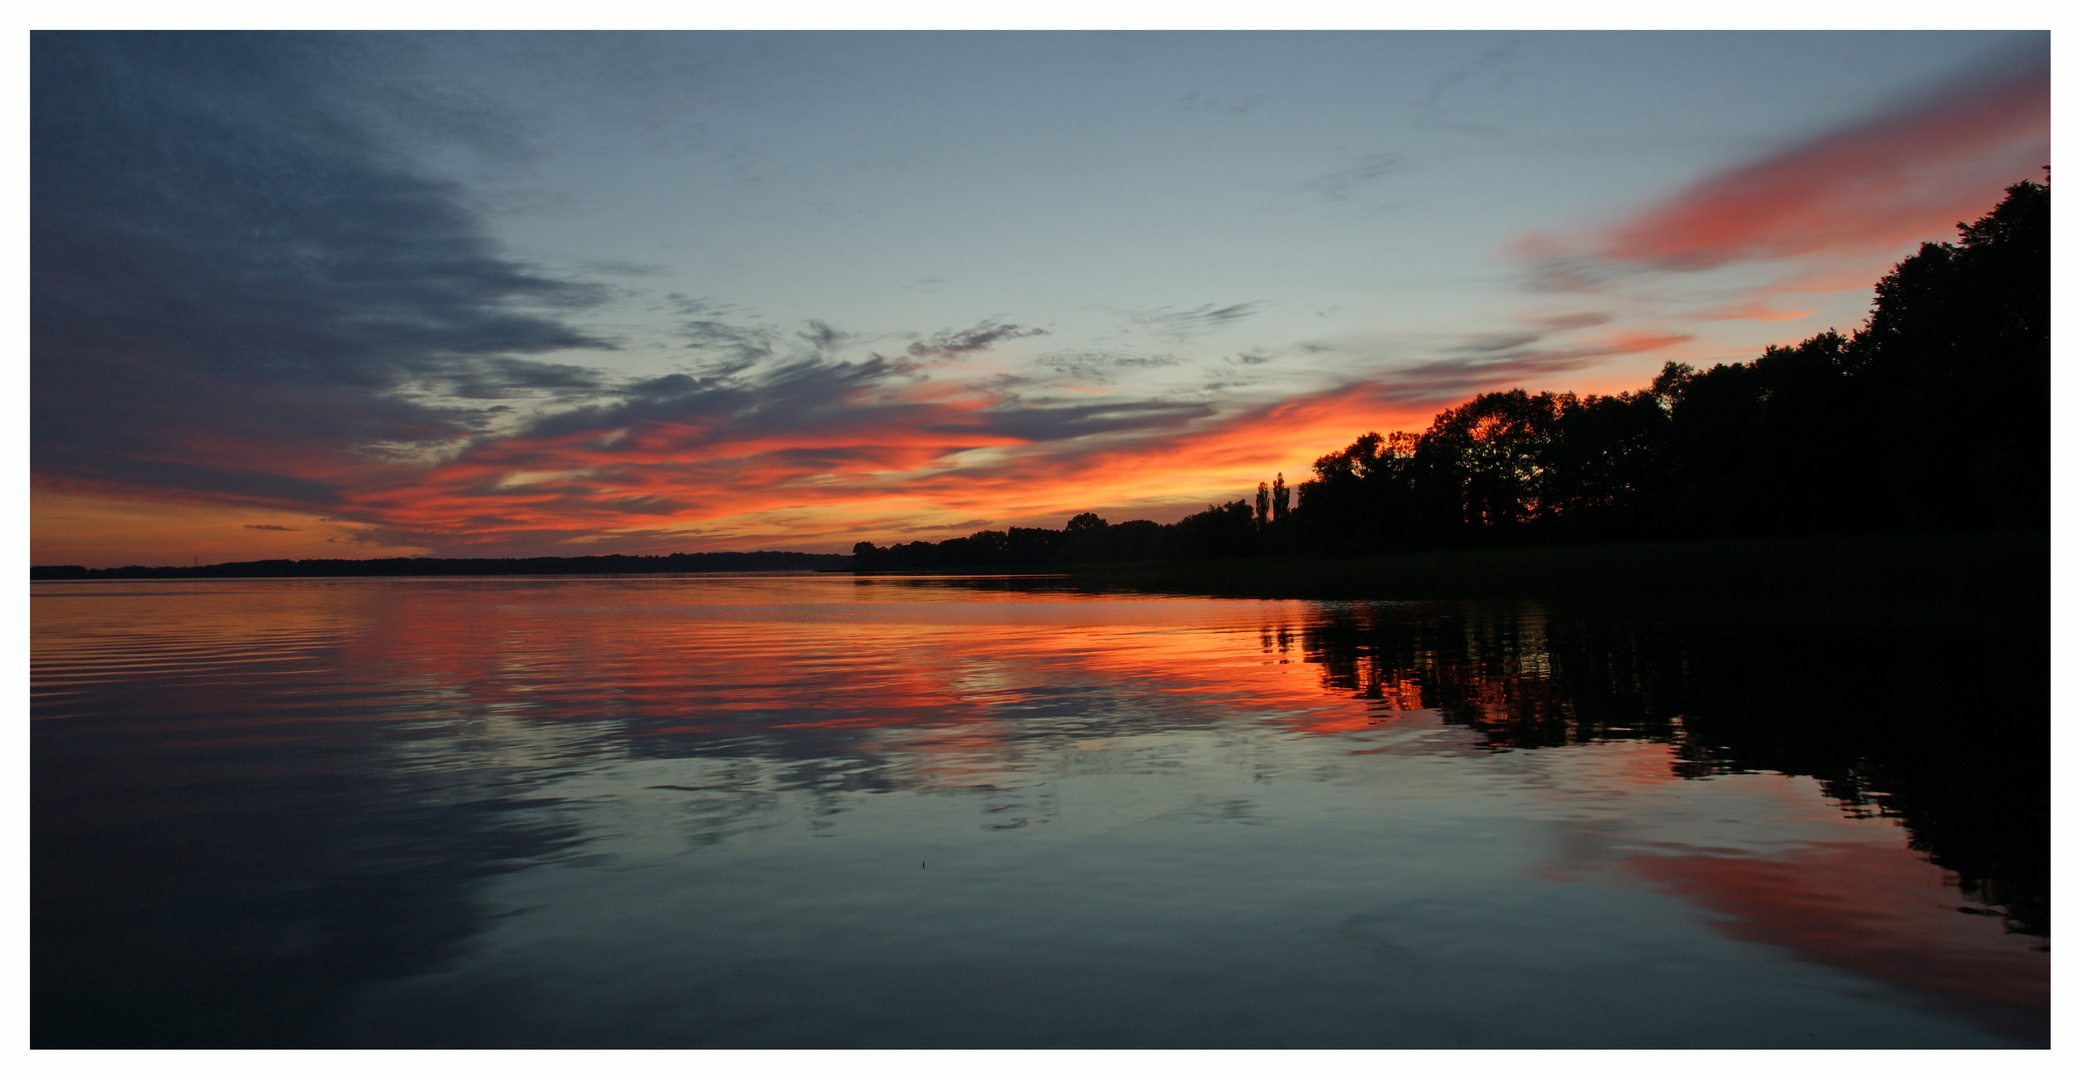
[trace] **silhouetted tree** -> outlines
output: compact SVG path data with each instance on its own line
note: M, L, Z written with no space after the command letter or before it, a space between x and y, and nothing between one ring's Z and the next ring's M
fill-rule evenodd
M1107 537L1109 523L1094 513L1086 512L1075 516L1066 523L1059 556L1064 561L1081 563L1107 561L1108 552Z
M1188 516L1169 527L1171 532L1168 555L1174 558L1229 558L1258 554L1257 539L1251 507L1240 499Z
M1868 354L1891 401L1883 420L1888 485L1910 526L1926 528L1971 523L2042 527L2049 523L2050 411L2050 185L2024 182L2011 186L2000 204L1973 224L1960 223L1960 244L1927 244L1879 282L1871 316L1856 346Z
M1516 538L1522 525L1546 513L1541 482L1547 445L1555 435L1560 402L1553 394L1529 395L1521 389L1480 395L1466 405L1441 413L1419 441L1416 457L1420 473L1419 483L1439 509L1449 502L1456 510L1453 532L1461 539L1494 540Z

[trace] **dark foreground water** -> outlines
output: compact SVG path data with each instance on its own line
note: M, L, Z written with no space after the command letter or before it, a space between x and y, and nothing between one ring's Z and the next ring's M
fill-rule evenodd
M819 577L79 583L32 587L32 1037L35 1045L1298 1046L2041 1046L2047 1044L2047 657L2043 625L1905 629L1732 622L1508 604L1319 603L1085 595L1045 583Z

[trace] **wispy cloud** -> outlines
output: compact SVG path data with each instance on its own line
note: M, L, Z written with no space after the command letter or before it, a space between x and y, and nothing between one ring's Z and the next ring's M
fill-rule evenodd
M671 268L663 264L639 262L620 259L595 259L586 261L580 264L582 268L592 272L621 276L636 277L651 277L669 273Z
M1136 324L1168 336L1180 342L1187 342L1249 317L1257 312L1259 302L1249 301L1224 305L1206 304L1186 309L1164 306L1128 312L1129 319Z
M1504 331L1476 332L1445 348L1448 354L1471 355L1505 354L1513 353L1557 333L1602 325L1611 322L1611 315L1602 311L1538 319L1525 326Z
M1624 332L1598 340L1532 347L1544 335L1533 335L1498 349L1492 342L1480 342L1480 348L1469 350L1465 344L1452 351L1462 354L1401 367L1368 383L1403 406L1448 404L1485 391L1533 382L1548 376L1578 370L1612 358L1667 351L1693 340L1693 334Z
M1060 374L1089 382L1104 384L1112 383L1121 372L1176 366L1184 361L1174 354L1158 354L1154 355L1087 350L1074 352L1045 354L1038 358L1038 363Z
M911 355L920 358L947 359L988 350L1000 342L1047 334L1045 330L989 321L964 330L939 332L910 345L906 351Z
M1512 39L1485 51L1469 63L1441 74L1429 84L1423 97L1413 104L1418 125L1474 134L1495 134L1499 130L1492 125L1475 121L1449 106L1449 99L1468 86L1494 88L1508 85L1524 75L1528 69L1521 56L1524 40Z
M685 321L679 326L687 348L708 354L723 362L724 369L737 370L771 359L780 354L779 331L769 327L734 323L715 318L697 318Z
M1910 101L1699 181L1666 202L1621 223L1586 236L1533 235L1520 241L1517 252L1533 260L1542 287L1563 290L1591 288L1633 269L1683 272L1708 270L1740 261L1883 249L1945 233L1954 221L1985 211L2006 184L2031 176L2049 158L2049 63L2042 47L2027 53L2008 53L1988 65L1930 88Z
M1383 152L1359 156L1349 166L1317 176L1303 183L1302 188L1319 196L1328 202L1339 203L1346 201L1355 189L1397 172L1403 167L1404 161L1400 153Z

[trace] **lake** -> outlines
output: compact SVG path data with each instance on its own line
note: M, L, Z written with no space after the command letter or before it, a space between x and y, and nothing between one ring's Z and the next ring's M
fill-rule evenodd
M32 1040L36 1046L1265 1047L1984 1047L2049 1045L2049 666L2043 618L1902 626L1525 602L1417 603L1217 599L1088 591L1061 580L775 576L64 582L31 586Z

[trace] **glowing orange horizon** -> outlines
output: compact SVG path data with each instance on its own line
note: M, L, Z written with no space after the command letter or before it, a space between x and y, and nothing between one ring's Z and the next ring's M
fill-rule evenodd
M1434 406L1395 406L1376 386L1362 385L1274 402L1180 430L1046 443L988 432L977 422L978 402L909 401L899 423L739 437L678 423L650 422L619 431L484 440L448 461L414 470L390 463L354 476L335 461L294 462L291 466L340 490L339 506L326 510L37 477L32 498L32 561L93 565L418 554L477 551L549 554L618 551L630 554L781 546L840 551L863 539L885 543L946 522L945 536L975 531L952 522L1050 524L1089 509L1172 520L1207 503L1246 497L1257 481L1282 471L1297 484L1312 460L1372 428L1426 427Z
M338 505L323 509L36 477L32 492L32 563L98 566L238 561L265 558L355 558L415 555L661 554L677 551L774 549L846 552L860 539L881 543L964 535L983 527L1059 526L1078 512L1170 522L1210 504L1248 498L1258 483L1282 472L1292 486L1308 478L1310 463L1367 431L1424 430L1439 411L1466 399L1424 390L1420 368L1414 382L1367 380L1262 403L1188 425L1049 442L992 432L985 421L988 402L924 387L874 417L812 430L738 434L710 425L659 420L547 435L479 439L445 462L417 467L383 461L354 472L339 459L271 461L339 491ZM1618 329L1579 350L1590 358L1670 352L1691 339L1684 335ZM199 442L198 451L252 458L256 449ZM1638 380L1610 376L1590 393L1637 387Z

